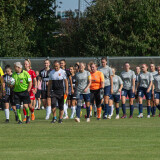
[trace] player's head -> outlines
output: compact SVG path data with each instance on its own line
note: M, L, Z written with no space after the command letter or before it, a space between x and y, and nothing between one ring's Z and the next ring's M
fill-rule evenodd
M113 75L115 75L116 71L116 68L113 67L112 70Z
M49 59L45 59L44 64L45 68L49 68L50 64L50 60Z
M79 72L79 62L76 62L75 67L76 72Z
M57 72L60 68L60 62L56 60L55 62L54 60L54 68Z
M156 68L154 63L150 63L150 71L153 72L157 69Z
M87 65L83 62L80 62L79 67L79 71L82 72L83 72L86 66Z
M148 65L146 64L142 64L141 66L142 72L147 72L148 68Z
M24 64L24 66L26 70L31 69L31 63L30 59L25 59Z
M157 69L159 76L160 74L160 66L158 66Z
M107 64L107 57L102 57L101 59L101 63L104 68Z
M69 69L71 74L74 74L75 72L75 67L74 66L70 66Z
M67 68L66 67L66 63L65 59L61 59L63 60L60 60L60 67L63 69Z
M39 76L39 71L34 72L36 73L36 76Z
M14 64L14 68L17 73L20 73L21 72L23 67L21 63L22 62L15 62Z
M10 65L6 65L5 68L5 70L6 74L11 75L12 73L12 69Z
M129 71L130 67L130 66L129 62L125 62L124 65L124 67L125 71Z
M98 65L96 63L92 62L93 63L90 63L91 72L95 73L97 70Z
M136 66L136 73L139 74L141 70L140 66Z

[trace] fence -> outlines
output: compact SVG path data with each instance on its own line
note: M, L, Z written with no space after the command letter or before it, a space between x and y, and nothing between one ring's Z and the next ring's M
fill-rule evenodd
M152 62L157 65L159 65L160 63L160 57L149 57L145 56L147 57L107 57L108 59L108 65L116 68L117 70L117 74L118 74L123 70L123 66L125 62L129 62L131 66L131 70L132 68L134 70L136 66L144 63L149 64ZM69 65L73 65L77 62L83 62L87 63L91 61L97 62L100 66L100 61L101 57L65 57L62 59L65 59L67 63L67 67L71 66ZM14 62L19 61L23 64L25 58L17 58L11 57L13 58L7 58L1 57L0 60L0 65L4 70L5 65L10 64L13 68ZM44 65L43 64L45 59L46 59L45 57L41 58L37 57L35 58L30 58L32 64L32 68L35 70L40 70L42 69ZM51 62L51 69L53 66L53 61L56 60L60 60L63 58L57 57L50 57L49 59Z

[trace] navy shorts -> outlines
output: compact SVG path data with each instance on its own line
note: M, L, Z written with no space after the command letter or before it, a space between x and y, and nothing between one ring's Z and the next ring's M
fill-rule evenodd
M154 99L160 99L160 92L156 92L156 90L154 94Z
M110 95L109 99L114 101L115 103L119 103L120 101L120 95Z
M104 89L104 96L110 96L111 94L111 86L105 86Z
M147 91L148 88L140 87L139 89L138 96L143 98L144 96L144 94L147 100L151 100L152 91L150 89L150 92L148 94Z
M83 100L83 98L85 102L90 102L90 93L86 94L80 94L77 98L77 100Z
M121 96L123 96L127 97L127 94L129 98L135 98L135 94L132 92L132 88L131 90L127 90L123 88L121 94Z

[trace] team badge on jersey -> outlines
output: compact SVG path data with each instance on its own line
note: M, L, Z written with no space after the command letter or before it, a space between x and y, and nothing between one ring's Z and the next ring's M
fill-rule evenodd
M23 83L23 80L20 80L20 83Z
M61 76L61 73L59 73L59 76Z

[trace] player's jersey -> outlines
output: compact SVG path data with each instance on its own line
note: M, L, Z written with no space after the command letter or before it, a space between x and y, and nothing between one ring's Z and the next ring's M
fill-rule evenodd
M155 90L156 92L160 92L160 75L158 74L157 74L152 78L154 78L153 83L155 87Z
M44 69L40 71L39 75L41 78L42 79L41 90L46 91L47 91L48 86L47 83L49 80L49 75L52 70L50 69L47 71Z
M35 77L36 79L36 75L34 70L30 69L28 72L32 80L32 88L31 89L35 88L34 87L34 82L33 81Z
M49 75L49 80L53 81L52 82L52 90L54 94L58 95L62 95L64 92L64 79L67 79L66 74L66 72L64 70L60 69L59 70L59 71L52 70Z
M147 73L140 73L138 80L139 86L144 88L148 88L151 81L153 81L153 77L151 73L149 72L145 72Z
M151 73L153 77L159 73L156 71L153 72L149 72Z
M110 82L110 76L113 76L112 69L108 66L102 67L102 66L97 69L102 72L104 75L105 82L105 86L110 86L111 85Z
M7 83L10 79L12 76L12 75L5 74L3 77L4 78L5 86L6 95L11 95L11 94L13 90L14 89L12 89L9 87L8 87Z
M131 90L133 86L132 87L133 81L134 78L135 80L135 72L131 70L127 71L129 72L124 71L120 74L122 75L120 76L123 82L123 88L127 90Z
M91 72L91 80L92 82L90 88L92 90L97 90L101 88L101 82L104 82L104 76L102 72L98 71L97 71L94 73Z
M124 84L123 83L122 79L118 76L116 75L114 76L113 77L113 95L120 95L120 91L119 93L118 91L120 87L120 85Z
M72 85L75 93L76 87L75 89L76 81L76 75L72 76L71 77L72 81ZM71 85L69 80L68 79L68 83L69 93L67 94L71 95Z
M90 89L87 89L89 90L85 93L84 91L85 89L88 85L90 78L91 80L91 76L90 72L86 71L85 69L84 72L80 72L76 73L76 81L78 85L77 86L77 93L80 94L86 94L90 93Z

